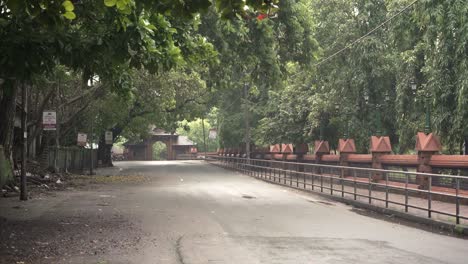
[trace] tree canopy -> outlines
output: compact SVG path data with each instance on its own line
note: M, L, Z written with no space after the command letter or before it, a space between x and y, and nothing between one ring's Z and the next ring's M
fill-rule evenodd
M208 123L217 127L219 136L212 146L235 147L248 143L263 145L278 143L309 143L322 136L335 147L339 137L355 138L360 153L367 151L369 135L388 134L397 153L412 152L416 132L425 129L425 112L431 112L431 129L441 136L445 152L457 153L468 140L467 48L468 28L466 20L468 4L460 0L441 1L379 0L234 0L164 1L132 0L27 1L5 0L0 2L0 142L7 156L11 155L15 106L19 89L24 87L30 91L31 102L28 127L31 137L28 143L39 140L44 147L54 144L49 134L42 132L40 113L46 109L56 109L59 115L60 144L74 144L75 132L95 130L97 141L104 141L104 131L114 131L114 140L121 136L134 141L145 139L149 126L156 126L170 132L179 132L190 136L199 143L200 117L211 118Z

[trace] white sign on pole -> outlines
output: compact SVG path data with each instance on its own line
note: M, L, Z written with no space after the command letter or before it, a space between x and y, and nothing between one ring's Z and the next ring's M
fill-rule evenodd
M105 134L105 143L109 145L113 144L113 135L112 131L106 131Z
M217 129L215 128L213 128L209 130L209 139L216 139L217 137Z
M83 133L78 133L77 140L77 145L81 146L85 146L87 142L87 134Z
M44 111L43 114L42 118L43 130L52 131L56 130L56 120L57 120L55 111Z

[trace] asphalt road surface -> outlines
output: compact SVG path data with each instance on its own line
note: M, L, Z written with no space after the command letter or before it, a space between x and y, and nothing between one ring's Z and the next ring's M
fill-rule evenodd
M107 171L108 174L137 175L148 177L150 181L99 185L95 188L58 193L55 197L23 203L21 208L26 212L18 216L7 210L0 214L6 222L17 221L16 226L35 224L48 232L28 239L34 240L39 251L46 248L50 251L50 256L38 253L38 258L27 263L171 263L179 264L214 263L256 264L261 263L301 264L342 263L403 263L407 264L468 263L468 240L441 235L360 214L347 205L329 201L318 196L267 183L235 172L228 171L200 161L161 162L119 162L115 164L120 170ZM19 243L13 250L27 245ZM14 236L21 238L22 234L17 232ZM55 251L49 245L56 247Z

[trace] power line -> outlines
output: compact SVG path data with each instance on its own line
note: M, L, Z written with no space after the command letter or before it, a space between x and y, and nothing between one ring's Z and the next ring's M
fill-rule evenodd
M405 12L417 3L420 0L415 0L396 13L394 14L374 28L365 34L334 53L324 59L313 65L313 67L317 67L330 60L356 44L360 42L381 28L396 17ZM302 71L290 76L293 77L305 71Z

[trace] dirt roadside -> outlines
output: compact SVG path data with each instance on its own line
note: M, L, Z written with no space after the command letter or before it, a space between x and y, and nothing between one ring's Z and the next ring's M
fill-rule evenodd
M121 254L127 252L138 252L138 246L145 236L141 230L121 213L113 208L112 196L102 190L119 188L119 185L139 185L149 181L149 178L141 175L109 175L109 171L104 170L101 175L86 176L82 175L68 175L65 180L58 184L54 184L47 187L31 185L29 189L30 200L23 202L19 201L18 197L8 197L0 198L0 263L66 263L71 259L78 259L82 256L84 260L88 256L98 256L111 255L113 251L117 251ZM83 196L92 197L91 202L81 204L80 200Z

